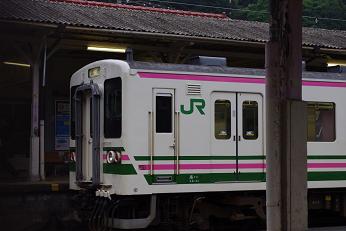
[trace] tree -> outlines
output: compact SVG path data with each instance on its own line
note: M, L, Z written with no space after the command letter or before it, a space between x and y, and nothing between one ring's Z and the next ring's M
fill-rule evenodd
M346 0L304 0L303 3L304 8L303 13L303 25L310 27L317 27L331 29L335 29L346 30ZM268 21L269 14L267 13L269 4L267 0L258 0L254 3L252 3L247 6L243 8L242 14L247 20L264 21Z

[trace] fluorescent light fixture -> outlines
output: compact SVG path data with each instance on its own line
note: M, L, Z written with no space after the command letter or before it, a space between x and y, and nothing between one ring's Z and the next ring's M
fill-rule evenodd
M95 46L89 46L88 45L87 50L93 51L108 52L120 53L124 53L126 52L126 48L122 48L118 47L117 48L113 47L109 47Z
M346 60L332 60L327 63L328 65L328 67L336 66L340 65L338 66L346 66Z
M10 62L4 61L6 62L2 62L7 65L11 65L23 67L30 68L30 64L20 63L14 62Z

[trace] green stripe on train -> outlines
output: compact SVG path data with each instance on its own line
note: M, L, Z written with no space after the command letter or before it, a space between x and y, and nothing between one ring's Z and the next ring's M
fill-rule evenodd
M346 180L346 171L335 171L331 172L309 172L308 175L308 181L329 181L342 180Z
M136 175L137 173L132 164L110 164L107 163L103 164L103 172L107 174L111 174L126 175Z
M238 175L234 173L201 173L199 174L193 173L189 174L169 175L166 174L152 175L145 175L145 178L148 183L148 184L159 183L159 178L162 177L166 177L171 176L175 183L180 184L204 184L209 183L224 182L231 183L231 181L235 182L236 181L244 181L242 182L249 181L265 181L265 174L263 173L241 173Z
M220 183L224 182L229 184L243 182L255 182L253 181L261 182L265 182L266 174L264 173L240 173L238 176L234 173L206 173L196 174L190 173L192 174L167 175L168 174L148 175L144 175L146 180L150 185L154 183L159 183L157 178L171 176L175 183L180 184L199 184L216 183ZM346 180L346 171L338 171L334 172L308 172L308 181L329 181Z
M128 175L133 175L137 174L135 169L134 169L133 165L129 164L103 164L103 172L109 174ZM76 165L74 162L70 162L69 165L69 171L74 172L76 171Z
M308 155L308 159L346 159L346 155Z

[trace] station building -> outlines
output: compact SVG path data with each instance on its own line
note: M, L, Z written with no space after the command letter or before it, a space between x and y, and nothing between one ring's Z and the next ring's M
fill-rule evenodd
M198 56L225 57L227 66L265 68L265 47L269 34L269 25L265 23L234 20L222 14L190 12L76 0L0 0L0 26L1 30L0 43L0 149L1 160L0 175L1 181L27 180L36 181L47 178L64 177L68 174L69 146L69 79L74 72L88 63L103 59L126 59L126 51L132 50L134 60L151 62L186 63ZM346 31L329 30L314 28L303 28L303 57L307 70L328 71L328 65L346 64ZM333 71L342 71L337 66Z

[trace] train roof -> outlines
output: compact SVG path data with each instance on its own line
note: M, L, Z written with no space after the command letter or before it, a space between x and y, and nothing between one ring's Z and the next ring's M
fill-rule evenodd
M266 69L242 68L229 67L221 66L208 66L196 65L178 64L158 63L140 62L134 61L136 62L130 62L128 63L131 69L136 69L157 71L180 72L202 73L219 74L223 74L250 75L258 77L264 77L266 73ZM346 81L346 73L317 72L303 71L303 79L334 80L339 80Z

